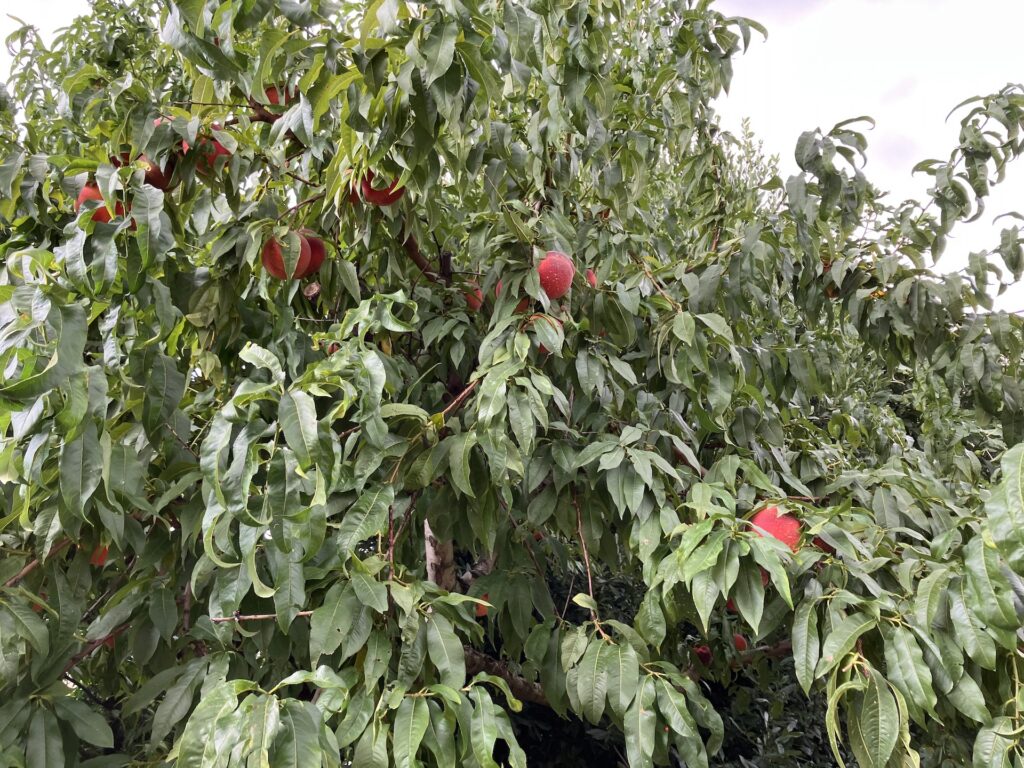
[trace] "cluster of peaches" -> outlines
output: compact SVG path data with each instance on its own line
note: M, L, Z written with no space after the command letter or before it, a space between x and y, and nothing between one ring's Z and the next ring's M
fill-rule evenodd
M194 154L196 171L202 176L210 176L223 165L218 162L222 157L227 162L232 153L211 135L199 136L195 147L182 140L161 166L142 153L133 159L127 151L110 159L118 167L137 161L143 169L145 183L164 192L174 189L179 180L175 173L178 163L188 155ZM278 280L301 279L317 273L327 255L323 240L308 229L296 231L299 239L299 253L290 274L283 255L281 242L272 237L264 243L261 254L262 265L269 275ZM567 255L558 251L549 251L537 267L540 284L550 299L559 299L567 293L575 275L575 266ZM398 187L397 181L383 188L376 187L374 173L368 170L360 179L350 179L348 198L353 205L361 202L382 207L393 205L404 195L404 189ZM92 212L92 221L100 223L110 223L114 217L122 218L130 212L130 203L116 201L113 212L103 204L103 196L96 182L90 180L79 192L74 207L76 213L87 203L97 201L102 204ZM266 105L250 99L253 121L274 122L282 115L268 107L284 107L297 96L293 90L271 86L265 90ZM478 285L472 281L464 296L469 308L477 312L483 305L484 297ZM525 296L517 305L516 312L526 312L531 302ZM597 279L592 269L586 271L586 281L596 289ZM163 118L156 118L153 125L158 128L164 123ZM499 296L503 285L499 280L494 293ZM134 220L130 229L136 229Z

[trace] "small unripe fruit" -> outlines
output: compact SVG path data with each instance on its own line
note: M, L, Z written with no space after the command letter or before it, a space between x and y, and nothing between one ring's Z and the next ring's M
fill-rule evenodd
M596 273L591 269L588 268L585 274L587 282L591 287L596 289L598 284Z
M540 283L548 297L552 299L558 299L565 295L570 289L575 272L573 263L566 254L558 251L549 251L537 267Z
M746 651L748 647L748 643L744 636L738 633L734 633L733 638L734 644L737 650L741 652Z
M788 546L795 552L798 548L801 534L801 524L798 519L782 512L776 507L772 506L763 509L756 513L751 521L761 535L767 534L781 541Z
M275 239L270 239L264 245L261 258L264 267L270 275L280 280L288 279L288 277L280 244ZM310 245L305 239L300 237L300 250L293 277L302 275L308 267L310 259Z

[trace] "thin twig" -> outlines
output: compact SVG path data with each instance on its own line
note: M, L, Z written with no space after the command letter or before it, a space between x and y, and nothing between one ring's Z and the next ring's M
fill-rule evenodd
M473 391L479 383L479 379L473 381L442 411L441 415L446 419L451 413L459 408Z
M210 617L210 620L215 623L249 621L272 620L277 618L277 614L251 614L245 615L236 613L235 615L224 617ZM295 617L306 617L311 615L313 611L309 610L307 611L299 611Z
M588 585L588 592L591 599L594 600L593 580L588 549L583 530L581 509L575 491L572 495L573 504L576 510L577 524L577 531L583 554L583 558L586 570ZM609 639L607 635L602 628L595 610L591 609L590 612L592 620L600 635L605 639Z
M82 691L85 696L94 703L106 709L112 709L111 701L103 699L83 683L75 678L69 672L62 675L63 679L72 684L77 688Z
M113 630L105 637L93 641L87 644L86 648L71 658L63 670L63 674L67 674L82 661L89 656L99 647L108 641L117 637L129 628L130 624L126 622Z
M286 217L303 207L309 205L322 199L326 196L326 192L322 192L303 200L288 209L277 218L277 222Z
M289 171L284 171L283 173L288 176L308 186L317 187L322 187L323 184L306 179L299 175L293 172Z
M7 580L4 584L5 587L13 587L33 571L41 564L41 560L37 558L31 561L16 574ZM52 547L46 558L53 557L71 544L71 539L65 539Z

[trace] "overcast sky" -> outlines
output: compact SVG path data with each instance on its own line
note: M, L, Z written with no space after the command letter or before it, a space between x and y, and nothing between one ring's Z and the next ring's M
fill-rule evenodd
M945 119L954 105L970 96L992 92L1011 82L1024 82L1024 53L1019 39L1024 28L1024 0L716 0L719 11L757 19L769 29L767 42L756 36L750 51L736 61L732 93L717 104L727 126L737 128L745 115L770 154L779 154L784 176L794 171L793 149L800 132L818 127L827 130L840 120L866 114L876 119L877 127L869 133L867 177L897 198L922 197L929 178L910 175L911 167L924 158L946 158L956 142L958 118ZM1007 220L993 223L994 216L1009 210L1024 211L1024 163L1010 169L1006 182L992 195L982 220L957 230L937 268L951 271L966 265L969 251L994 247ZM0 36L5 37L18 26L6 13L16 4L15 15L39 27L46 39L70 19L89 10L87 0L42 0L12 3L4 0L0 18ZM1024 311L1024 285L1019 285L998 302L1004 308ZM0 50L0 76L6 78L10 60L5 49Z

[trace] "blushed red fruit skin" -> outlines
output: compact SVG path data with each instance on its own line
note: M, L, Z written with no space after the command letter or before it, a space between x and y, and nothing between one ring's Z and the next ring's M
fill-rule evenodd
M198 139L196 151L200 153L196 163L196 168L202 173L211 174L215 168L218 157L223 156L231 157L231 153L218 140L208 137L202 137Z
M514 310L515 314L526 312L529 308L531 304L531 300L529 296L525 296L517 304ZM495 293L496 297L500 296L502 289L502 282L500 279L495 286Z
M373 171L368 171L361 181L361 186L362 196L365 201L378 206L390 206L399 200L404 194L404 188L397 190L397 181L392 183L390 186L383 190L378 190L373 187L372 182L375 177Z
M734 644L737 650L741 652L746 651L748 647L748 643L744 636L738 633L733 635Z
M704 666L710 666L712 662L713 656L709 647L705 645L694 647L694 653Z
M558 299L565 295L570 289L575 272L575 267L567 255L558 251L549 251L540 263L537 268L541 286L549 298Z
M588 268L586 271L586 279L588 283L591 287L596 289L598 284L596 274L593 270Z
M823 539L820 537L814 537L813 542L814 546L826 553L833 556L836 555L836 549Z
M305 229L299 232L301 240L305 241L309 250L309 261L304 271L298 274L297 277L302 278L308 277L318 271L325 259L326 253L324 242L310 230Z
M762 531L786 544L795 552L799 547L801 532L801 522L796 518L779 511L777 507L771 506L763 509L756 513L751 521L756 528L761 529L758 533L763 535Z
M280 244L275 239L270 239L264 245L261 258L264 267L270 275L280 280L288 279ZM300 252L295 269L295 276L302 275L308 267L310 256L310 245L305 239L300 237Z
M98 567L104 566L107 560L109 547L104 546L97 546L90 555L90 565Z
M292 89L279 88L276 86L270 86L265 91L265 97L268 104L275 106L285 106L291 101L295 100L296 92ZM262 120L270 122L274 122L282 116L269 111L261 104L254 99L250 99L250 104L257 116Z
M488 612L488 606L483 605L478 603L475 607L475 614L477 618L482 618L487 616ZM489 600L489 593L484 593L480 598L486 601Z
M172 185L172 178L176 163L176 159L174 155L169 156L162 169L144 154L138 159L146 164L147 168L144 173L144 179L147 184L163 191L168 190Z
M95 184L86 184L79 193L74 204L74 209L77 214L85 202L93 200L103 201L103 195ZM105 206L100 206L93 214L92 221L100 223L108 223L112 220L112 216ZM120 201L115 204L115 215L122 218L125 214L125 207Z
M481 289L474 281L469 284L473 287L463 294L467 304L468 308L474 312L480 310L483 304L483 294Z

